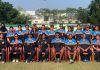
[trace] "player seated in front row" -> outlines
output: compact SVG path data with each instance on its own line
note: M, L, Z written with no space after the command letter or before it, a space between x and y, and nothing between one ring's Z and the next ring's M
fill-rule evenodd
M27 37L24 42L25 44L24 43L25 47L24 45L24 51L26 62L31 62L33 60L34 54L36 50L35 45L36 39L32 37L32 34L30 32L28 35L28 39ZM31 52L31 54L28 54L28 52Z
M6 55L6 51L5 51L7 46L7 42L4 38L3 34L0 34L0 52L3 54L0 55L1 57L2 63L5 63L6 59L5 61L6 57L5 59Z
M95 60L98 62L100 62L100 35L97 34L96 37L96 39L92 41L93 47L94 50L93 50L95 53Z
M70 60L71 63L73 63L75 59L76 55L76 44L77 46L76 40L72 38L72 34L69 34L68 38L65 42L65 44L68 50L68 56ZM71 54L72 53L74 54Z
M47 36L44 32L40 37L38 41L38 50L39 54L37 55L39 55L39 59L37 60L41 61L45 60L46 62L48 60L49 50L50 46L47 38L45 37ZM44 53L42 57L42 52L46 53L45 54Z
M61 61L62 57L64 54L64 40L60 38L60 35L58 31L55 35L55 36L54 40L53 38L51 42L52 48L51 53L52 61L54 58L57 62L57 58L56 60L57 57L58 58L58 55L57 56L56 58L56 54L56 52L60 52L60 59L61 60L58 59L58 61L60 61Z
M89 40L86 39L86 35L84 34L83 33L82 38L79 42L79 45L81 58L83 61L88 62L90 59L90 55L91 57L92 52L90 48L90 44Z
M20 54L22 46L22 40L20 39L19 38L18 34L15 34L14 36L14 40L12 40L10 46L11 44L11 48L12 48L10 52L11 52L10 56L11 54L11 60L12 58L13 62L18 62L18 59L21 54ZM15 53L17 54L14 54Z

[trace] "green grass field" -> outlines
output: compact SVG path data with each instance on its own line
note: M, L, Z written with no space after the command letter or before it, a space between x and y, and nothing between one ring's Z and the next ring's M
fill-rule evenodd
M85 63L83 62L76 62L73 64L69 64L69 62L53 63L55 62L33 62L28 64L21 62L17 63L13 63L12 62L8 63L2 64L0 62L0 70L100 70L100 63L94 62Z

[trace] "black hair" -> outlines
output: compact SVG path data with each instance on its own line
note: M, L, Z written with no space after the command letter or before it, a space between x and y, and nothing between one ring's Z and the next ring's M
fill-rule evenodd
M22 25L18 25L18 27L22 27Z
M14 36L19 34L15 33Z
M46 26L44 24L41 26Z
M54 27L54 25L50 25L50 27Z
M58 32L56 32L55 35L57 34L61 34Z
M13 28L11 25L10 28Z
M25 28L27 25L29 27L28 23L26 26L25 24Z
M96 37L99 36L100 36L98 33L96 36Z

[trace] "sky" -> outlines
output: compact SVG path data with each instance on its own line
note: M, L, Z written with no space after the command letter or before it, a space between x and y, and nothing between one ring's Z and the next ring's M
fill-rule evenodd
M35 10L40 8L44 8L55 9L59 9L72 8L76 8L80 7L87 8L88 6L91 2L91 0L4 0L2 1L9 2L12 4L14 4L12 5L16 8L20 7L26 10Z

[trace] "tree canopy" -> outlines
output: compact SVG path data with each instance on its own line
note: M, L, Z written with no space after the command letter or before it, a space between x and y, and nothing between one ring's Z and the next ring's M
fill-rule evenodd
M89 6L89 19L91 20L87 21L93 24L100 24L100 0L92 0L91 4Z
M13 8L12 4L11 4L8 2L3 2L0 0L0 22L5 23L9 23L10 22L15 18L16 18L19 13L15 8Z
M55 22L56 18L57 20L68 19L68 16L67 15L71 15L70 16L74 15L74 17L80 21L82 22L80 23L84 23L99 24L100 22L100 0L92 0L91 3L88 8L84 8L80 7L78 9L74 8L68 8L61 10L56 9L52 9L52 10L47 8L43 8L36 10L36 15L38 15L40 17L47 17L52 18ZM1 0L0 1L0 22L3 23L12 23L10 22L15 23L26 23L30 18L27 16L23 14L20 14L18 9L14 8L13 5L8 2L4 2ZM66 13L66 15L64 15L61 14L64 13L62 14Z
M6 23L4 24L9 23L16 23L14 24L19 23L28 23L26 22L30 19L29 16L24 15L26 14L20 14L19 10L13 7L13 5L8 2L4 2L1 0L0 1L0 22L2 23Z

